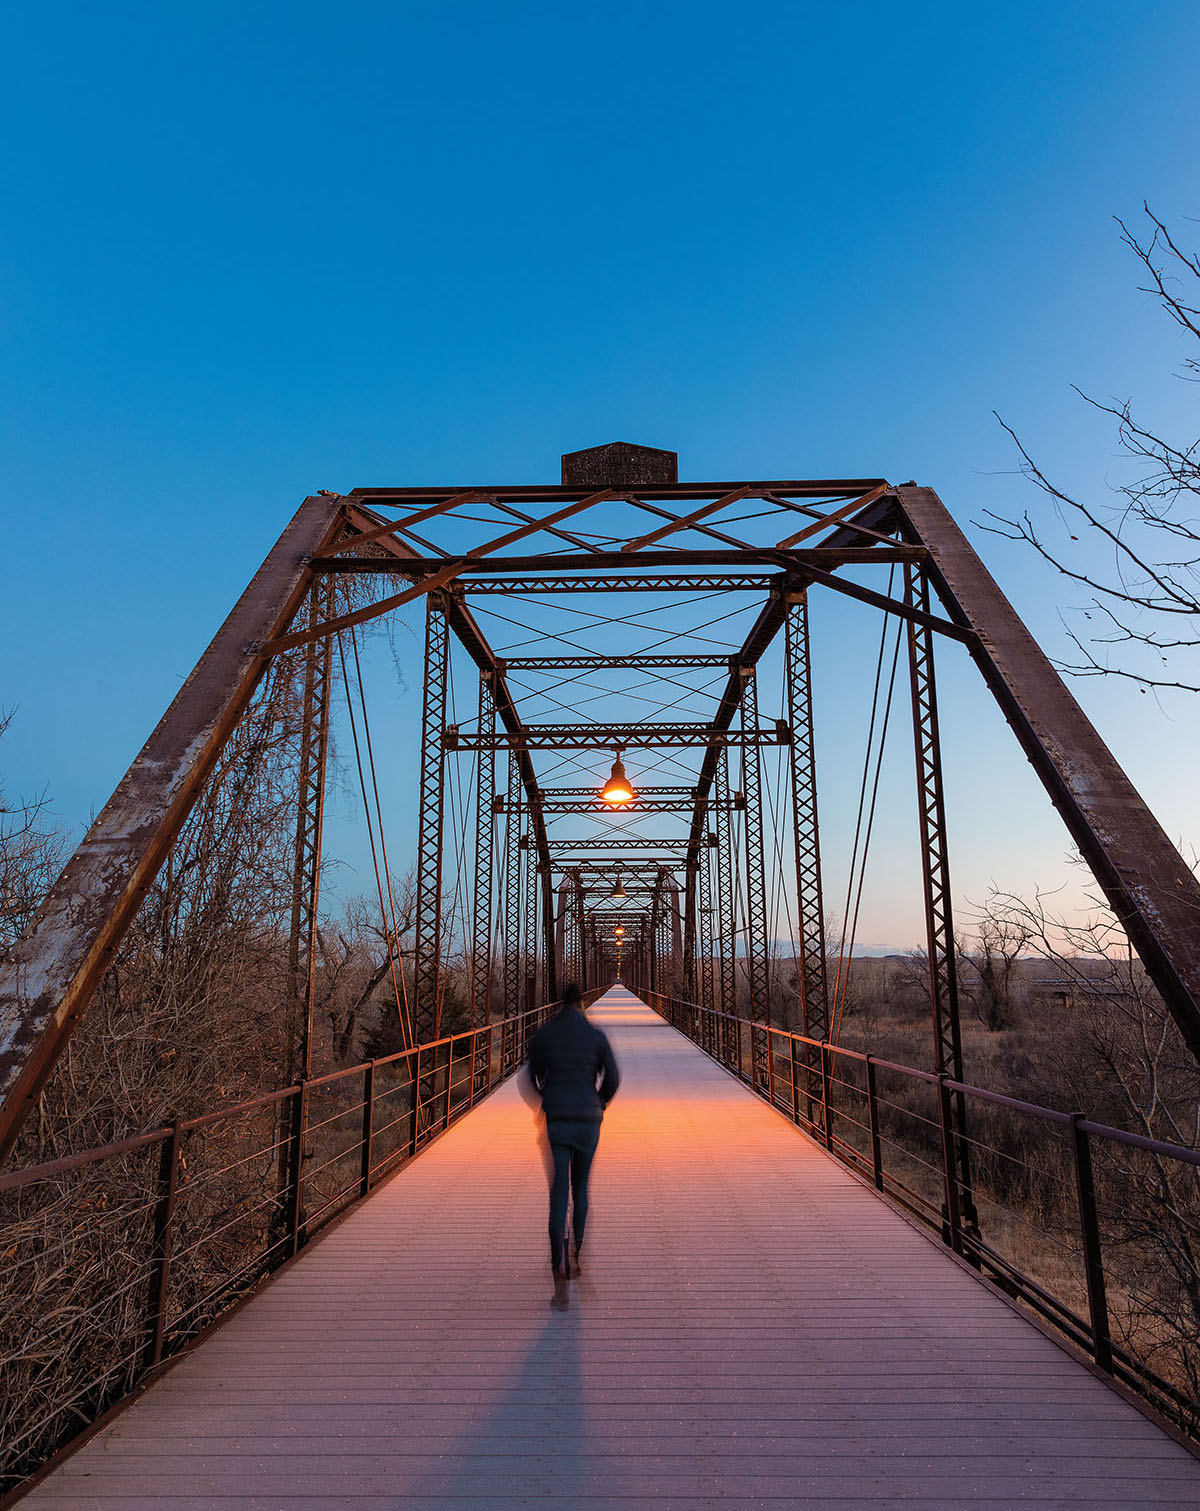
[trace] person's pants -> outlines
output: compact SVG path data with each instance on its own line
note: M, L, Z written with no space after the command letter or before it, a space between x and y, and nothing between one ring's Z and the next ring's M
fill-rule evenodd
M547 1123L547 1133L553 1158L554 1171L550 1194L549 1228L552 1262L556 1268L562 1267L569 1193L572 1200L572 1227L577 1248L582 1245L588 1209L588 1179L600 1132L600 1123L583 1121L553 1121Z

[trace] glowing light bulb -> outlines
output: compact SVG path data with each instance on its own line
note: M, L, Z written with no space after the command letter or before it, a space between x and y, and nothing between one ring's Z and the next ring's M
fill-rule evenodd
M627 777L621 758L621 750L618 748L610 777L601 791L601 799L612 806L620 806L635 799L636 793Z

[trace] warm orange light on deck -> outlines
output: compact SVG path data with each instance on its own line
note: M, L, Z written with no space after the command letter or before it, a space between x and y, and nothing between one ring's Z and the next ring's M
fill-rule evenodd
M610 777L601 791L600 797L607 803L614 806L622 805L634 799L637 795L627 777L621 758L621 752L618 748Z

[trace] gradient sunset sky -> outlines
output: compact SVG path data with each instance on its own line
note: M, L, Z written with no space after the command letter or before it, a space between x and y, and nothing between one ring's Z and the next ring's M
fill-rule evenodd
M302 496L373 484L557 481L559 453L620 438L678 450L683 478L881 476L935 486L1045 648L1065 653L1063 617L1081 598L1022 549L978 528L985 511L1041 510L996 410L1056 480L1102 502L1129 473L1108 423L1071 390L1134 400L1150 422L1183 441L1197 436L1197 388L1177 376L1186 347L1147 297L1111 217L1139 218L1144 199L1193 247L1200 242L1200 12L1194 3L949 5L605 4L46 3L4 8L2 338L5 546L0 707L18 710L0 757L9 797L47 792L60 819L76 833L108 795ZM964 656L948 650L942 676L956 889L964 908L992 883L1017 892L1064 884L1064 904L1081 901L1066 838ZM1073 689L1188 858L1200 841L1200 699L1091 680ZM861 681L873 629L839 601L814 628L831 893L839 892L867 709ZM881 826L860 941L905 947L921 935L909 817ZM405 689L378 656L369 669L391 758L393 847L411 849L417 666ZM334 814L346 892L356 890L365 843L348 796Z

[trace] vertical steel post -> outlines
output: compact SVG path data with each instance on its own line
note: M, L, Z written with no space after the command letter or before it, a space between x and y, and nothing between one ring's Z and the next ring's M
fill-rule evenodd
M371 1061L365 1066L364 1077L361 1140L360 1195L365 1197L370 1191L372 1168L374 1106L375 1094L374 1088L375 1072L375 1062Z
M700 947L698 1000L704 1010L705 1022L705 1047L710 1054L716 1055L715 1040L717 1021L714 1015L716 1004L714 996L714 931L712 870L714 846L709 845L707 833L700 851L699 868L699 896L698 900Z
M943 783L933 648L933 632L928 625L909 620L907 626L927 942L928 978L933 1030L936 1074L963 1081L963 1065ZM947 1135L953 1152L952 1182L963 1224L970 1229L978 1225L973 1199L965 1098L963 1092L951 1092L949 1096ZM905 564L905 602L927 614L930 610L929 584L923 570ZM953 1223L955 1214L948 1210L946 1219Z
M689 856L685 874L683 901L682 960L682 982L678 994L691 1003L697 1003L699 990L699 976L697 954L697 918L699 879L699 856Z
M309 1096L307 1081L302 1078L295 1087L291 1101L292 1123L289 1151L290 1176L288 1198L288 1230L287 1241L289 1258L294 1256L305 1241L303 1195L303 1169L308 1120Z
M538 951L538 894L537 855L533 834L526 834L523 841L525 848L524 913L524 1007L527 1012L536 1006Z
M581 871L576 870L574 877L574 893L577 947L577 969L575 980L582 993L589 988L589 957L586 927L585 897Z
M552 874L548 866L540 862L538 869L541 886L542 910L542 948L543 960L542 983L542 1001L547 1004L558 1000L560 977L558 967L557 931Z
M154 1230L148 1312L148 1333L144 1366L152 1369L163 1357L175 1216L182 1138L179 1120L175 1120L169 1137L165 1140L161 1150L157 1205L155 1211Z
M311 1070L312 1023L317 952L317 933L324 799L328 744L332 641L328 638L310 643L305 650L298 779L298 804L293 863L293 887L289 949L289 974L292 986L292 1002L288 1020L286 1050L288 1075L309 1075ZM308 625L316 624L333 617L334 580L332 576L314 584L308 599Z
M761 762L758 746L747 744L742 749L745 857L746 861L745 900L747 933L746 948L749 994L749 1016L753 1025L751 1032L754 1088L763 1093L768 1083L770 1044L765 1028L770 1022L769 956L766 911L765 860L762 823ZM742 667L741 721L743 730L748 732L758 729L756 679L754 667Z
M1071 1127L1082 1245L1084 1258L1094 1358L1099 1367L1111 1373L1113 1369L1113 1355L1091 1152L1088 1132L1082 1126L1084 1114L1074 1114Z
M875 1058L868 1053L865 1060L868 1107L868 1122L872 1153L872 1164L873 1178L876 1189L882 1191L884 1187L882 1144L879 1115Z
M800 593L790 600L785 626L785 664L788 719L792 732L789 760L791 778L798 923L801 951L797 964L802 1009L802 1034L818 1040L827 1039L829 1027L828 993L813 731L809 636L806 594Z
M439 593L429 593L426 602L425 670L419 791L418 850L415 931L415 1032L419 1043L440 1036L441 986L440 951L441 941L442 829L445 759L443 741L445 722L448 658L448 628L444 599Z
M728 747L722 746L716 763L717 825L717 928L720 956L720 1011L725 1016L721 1019L719 1037L721 1057L726 1064L731 1064L734 1057L735 1030L731 1020L737 1009L737 953L733 879L734 873L734 845L729 780Z
M492 895L494 866L495 728L496 724L493 673L484 671L480 679L478 723L481 739L477 754L475 868L471 1000L471 1022L474 1027L486 1025L490 1019Z
M509 752L505 825L504 959L504 1011L507 1018L515 1017L520 1008L521 957L522 935L520 905L522 858L520 844L522 799L523 789L516 750Z

